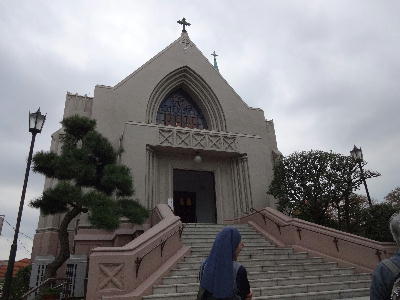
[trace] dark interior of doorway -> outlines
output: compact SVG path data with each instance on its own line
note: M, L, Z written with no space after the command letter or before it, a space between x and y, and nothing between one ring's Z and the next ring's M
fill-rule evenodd
M181 217L182 222L187 223L217 223L217 216L215 196L215 181L213 172L205 171L186 170L180 169L173 169L173 181L174 197L173 201L175 214Z

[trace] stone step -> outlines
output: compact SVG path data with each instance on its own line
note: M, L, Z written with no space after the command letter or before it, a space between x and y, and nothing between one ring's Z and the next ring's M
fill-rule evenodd
M212 235L216 236L218 233L222 231L222 227L221 229L217 228L213 229L202 227L204 228L184 228L182 233L184 234L191 233L199 233ZM242 228L238 230L242 236L242 234L248 234L257 232L254 229L250 228Z
M371 275L368 273L359 273L361 274L341 275L333 275L311 276L284 278L262 279L250 280L250 285L252 289L261 288L266 288L278 286L285 288L285 286L307 284L325 283L336 282L362 281L366 281L370 282ZM176 284L160 285L155 286L153 290L154 294L169 293L177 293L190 292L197 291L199 283L195 281L195 283L180 284Z
M260 247L259 245L248 245L240 252L243 253L260 253L271 252L286 253L285 251L289 250L286 248L279 248L273 245ZM211 249L210 247L196 246L191 246L191 252L194 253L205 253L209 253Z
M248 280L259 280L263 279L284 278L298 277L315 276L321 276L332 275L330 276L339 275L354 275L354 268L328 268L323 269L319 269L293 270L265 271L267 272L248 272ZM169 275L163 278L162 284L177 284L196 283L198 280L198 271L196 274L188 275Z
M354 297L364 297L369 295L369 288L361 288L357 289L337 290L330 291L312 292L281 295L254 297L253 299L257 300L278 299L285 299L308 300L323 300L340 299L347 298L354 299ZM191 300L190 296L186 299ZM179 298L173 298L178 300ZM194 293L195 295L198 293ZM166 298L161 298L164 299ZM185 298L180 298L181 299Z
M319 275L301 276L295 277L281 278L259 279L249 280L250 284L252 288L265 287L283 286L288 285L309 284L320 283L339 282L350 281L368 281L372 278L370 273L352 273L350 274L343 274L323 275Z
M354 274L354 268L324 268L319 268L314 269L292 270L275 270L260 272L249 272L248 275L249 280L258 279L268 279L281 277L284 278L284 277L288 278L293 277L308 276L329 275L350 274Z
M211 234L215 234L222 231L222 230L224 227L215 228L217 227L190 227L184 226L183 229L183 233L190 232L201 232ZM244 233L252 233L257 232L252 227L246 226L247 227L237 228L241 234Z
M288 258L286 259L301 258L305 258L309 257L308 253L304 252L292 253L293 252L285 253L272 252L272 253L263 254L257 255L250 253L240 253L238 261L240 261L240 262L245 260L256 259L267 261L268 260L283 259ZM193 255L185 257L183 262L200 262L204 261L207 257L209 255L199 255L193 254Z
M340 299L347 298L354 299L354 297L364 297L369 294L369 288L356 288L358 289L335 290L312 292L298 293L281 295L259 296L252 297L254 300L275 299L284 299L307 300L323 300ZM195 300L197 295L197 291L195 292L180 293L166 294L157 294L143 297L143 299L164 300Z
M184 229L188 229L189 228L191 229L204 228L216 230L221 230L228 226L236 228L239 230L244 229L251 229L253 228L246 224L224 225L222 224L215 224L197 223L194 224L184 223Z
M258 265L250 265L246 266L247 273L254 272L280 271L294 271L305 270L314 269L312 270L329 268L332 269L337 267L337 263L333 262L326 263L322 262L308 262L306 263L299 263L272 265L264 265L266 264ZM199 270L199 266L194 266L193 264L188 268L176 268L170 271L171 276L178 275L191 275L198 274Z
M344 298L339 299L341 300L370 300L370 297L368 296L364 296L366 297L360 297Z
M184 237L183 235L182 240L185 241L189 241L187 242L193 241L197 241L198 243L203 242L208 242L212 243L215 241L215 237L205 236L203 235L199 236L201 235L194 236L196 235L192 235ZM254 240L258 241L262 241L270 243L270 242L258 236L242 236L241 242L251 241L255 241Z
M271 260L257 259L249 259L247 260L241 259L240 262L247 270L251 266L271 266L280 265L295 264L318 263L322 263L324 262L323 258L318 257L312 258L308 257L306 258L288 258ZM203 261L202 259L201 261L189 262L184 261L179 263L177 266L177 269L186 268L193 268L197 270L199 269L201 264Z
M207 235L215 238L217 235L221 230L217 230L199 229L184 229L182 235L201 234ZM249 234L254 234L255 232L254 230L250 229L242 229L240 230L239 231L241 235L241 236Z
M294 293L316 292L332 290L341 290L363 288L369 287L370 283L370 279L366 279L362 280L346 281L320 282L289 284L281 286L277 285L273 285L258 287L254 285L254 282L250 282L250 284L254 297L276 295L281 295L287 293L296 294ZM153 288L153 294L169 294L180 293L197 292L199 287L199 283L194 283L190 284L163 285L159 285Z
M257 250L249 250L245 251L243 250L239 255L238 261L239 260L243 258L241 257L249 256L254 258L257 257L261 257L266 254L266 255L281 254L290 254L293 252L287 252L278 248L269 248L271 249ZM210 250L200 250L202 251L196 250L192 250L191 253L196 256L208 257Z
M196 231L186 232L184 230L182 236L184 239L187 238L193 237L198 238L211 238L211 237L215 238L216 236L217 235L212 232L206 231L202 232ZM241 232L241 235L242 239L245 238L252 237L259 238L263 238L263 236L253 230L249 231Z
M362 281L356 281L336 282L322 283L293 285L255 288L253 292L254 297L270 296L277 295L293 294L304 293L308 293L329 291L346 290L352 289L369 288L370 280L366 280Z
M210 240L208 241L202 240L204 241L197 241L193 239L194 240L183 240L183 243L186 245L190 246L207 247L208 247L210 250L213 245L214 241L214 238L211 242ZM256 246L262 247L275 246L270 243L266 241L260 240L255 240L257 239L253 240L243 241L245 246L244 249L249 246Z
M250 285L253 291L253 299L293 299L298 300L329 299L351 299L366 300L369 293L370 273L355 273L355 269L338 267L336 262L326 262L322 257L311 257L305 252L296 252L291 248L283 248L277 247L252 228L246 224L234 224L240 232L245 246L241 252L238 259L246 268ZM196 299L198 288L198 276L200 265L208 256L217 234L227 225L217 224L190 223L185 225L182 237L183 243L191 248L191 254L185 257L167 276L162 279L161 284L153 287L153 294L142 298L152 300L187 300Z

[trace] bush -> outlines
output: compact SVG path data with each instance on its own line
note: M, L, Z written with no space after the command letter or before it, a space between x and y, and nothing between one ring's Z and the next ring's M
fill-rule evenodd
M31 272L31 265L23 268L18 271L15 276L12 280L10 296L10 299L20 299L29 289L29 283Z
M390 218L393 214L398 212L398 210L390 204L385 202L383 203L376 204L369 208L364 209L361 226L362 230L361 235L367 238L378 241L383 242L394 242L389 227L389 222Z

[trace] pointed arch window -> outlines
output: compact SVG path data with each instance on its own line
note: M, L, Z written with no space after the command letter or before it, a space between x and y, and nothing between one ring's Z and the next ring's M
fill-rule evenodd
M178 89L167 96L161 103L158 110L156 120L157 124L202 129L208 129L208 127L204 116L199 108L189 95L183 89Z

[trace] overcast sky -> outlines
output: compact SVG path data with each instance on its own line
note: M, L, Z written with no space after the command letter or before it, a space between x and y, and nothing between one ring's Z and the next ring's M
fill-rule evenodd
M4 1L0 2L0 76L1 106L0 131L0 211L11 224L15 224L31 135L28 131L28 112L39 108L48 115L42 134L38 135L35 150L49 150L51 133L58 129L63 113L66 91L93 96L94 85L101 84L113 86L179 37L182 28L175 22L185 16L192 25L188 29L191 39L211 62L213 50L217 51L220 72L249 106L263 108L266 118L274 120L279 150L286 156L295 151L315 149L328 150L348 155L354 144L361 146L369 168L380 172L383 176L367 181L372 198L381 201L386 194L400 184L400 131L400 54L400 2L368 0L240 1L148 1ZM25 206L21 231L33 237L38 218L38 211ZM44 181L42 176L31 173L26 198L27 202L41 193ZM7 259L12 232L11 227L5 223L0 241L0 259ZM32 241L22 236L17 258L29 257Z

